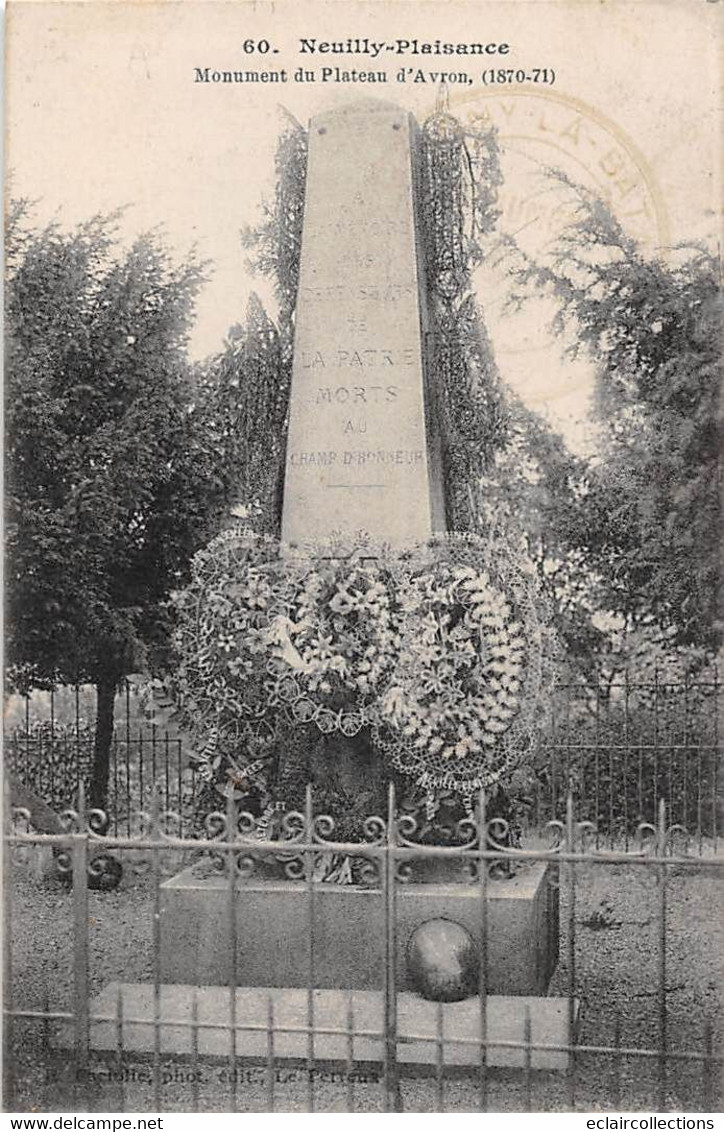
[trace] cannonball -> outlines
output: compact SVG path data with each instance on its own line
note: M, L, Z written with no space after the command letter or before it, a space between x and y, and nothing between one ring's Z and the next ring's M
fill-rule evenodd
M470 933L460 924L444 918L436 918L423 923L414 930L408 942L406 956L409 975L416 990L427 1000L447 1002L460 1001L477 993L479 974L479 956L477 947Z

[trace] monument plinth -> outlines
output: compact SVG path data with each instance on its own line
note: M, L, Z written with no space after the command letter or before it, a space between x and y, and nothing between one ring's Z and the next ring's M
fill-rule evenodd
M385 911L382 890L323 882L316 886L313 930L310 925L309 898L304 884L291 881L262 881L252 877L238 885L234 925L229 924L228 878L221 876L198 878L191 867L162 884L160 973L163 983L227 984L234 969L230 947L236 946L236 968L239 984L302 987L308 983L308 931L314 930L315 986L380 990L384 985L385 943ZM488 887L488 938L486 982L490 994L518 995L545 994L558 959L558 894L545 863L536 863L506 880L492 878ZM406 954L410 938L421 924L441 916L466 927L477 940L480 932L480 895L474 884L456 883L399 884L395 925L396 983L399 990L413 990Z
M395 544L423 540L445 528L437 439L431 426L430 394L425 372L425 310L414 187L415 124L410 115L389 104L370 102L319 115L310 121L306 188L281 536L285 543L322 542L335 532L354 537L364 530L373 541Z

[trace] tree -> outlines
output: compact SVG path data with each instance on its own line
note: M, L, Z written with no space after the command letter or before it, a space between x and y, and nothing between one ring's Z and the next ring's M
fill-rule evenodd
M502 530L513 544L522 539L528 558L535 565L543 594L547 597L550 615L565 652L568 664L582 675L591 679L609 649L608 635L595 621L606 601L606 588L587 550L591 520L591 471L585 459L570 452L563 438L541 417L508 390L506 400L508 425L505 443L496 450L494 461L481 480L478 505L481 526Z
M629 632L654 625L670 645L715 650L719 639L718 584L719 521L718 454L721 307L717 261L705 248L681 249L670 262L648 257L624 231L603 200L557 175L578 197L577 219L565 229L545 263L518 262L519 298L543 289L558 300L559 310L553 329L569 339L571 352L588 351L595 364L595 400L602 441L600 459L588 464L587 532L580 544L591 569L606 581L605 608L622 616Z
M116 216L95 218L68 235L53 224L37 232L30 225L26 202L11 207L7 228L6 354L6 420L7 658L17 686L87 682L97 686L97 717L89 802L103 809L106 799L115 692L124 676L159 658L167 642L169 593L183 582L190 557L207 535L208 500L225 485L211 474L212 454L199 428L184 344L204 268L192 258L175 267L156 235L142 236L124 253L116 241Z
M284 345L284 336L267 315L258 297L253 293L249 300L244 324L232 326L223 350L199 367L197 378L199 397L200 427L208 444L215 450L215 472L222 490L217 500L219 506L218 521L223 522L223 509L230 500L244 508L245 517L262 531L277 535L280 529L291 367L291 359Z

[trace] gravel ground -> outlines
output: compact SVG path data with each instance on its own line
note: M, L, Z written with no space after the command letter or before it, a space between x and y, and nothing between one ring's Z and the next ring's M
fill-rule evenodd
M617 1024L622 1048L657 1050L660 1033L658 988L661 894L653 868L588 864L577 866L573 981L581 1006L579 1044L614 1044ZM721 870L672 869L667 886L666 974L668 1047L671 1052L703 1052L708 1026L713 1031L714 1049L721 1049L722 1013L719 1007L724 978L724 918L721 914ZM13 890L12 950L14 1006L18 1009L72 1009L72 895L54 877L41 876L27 863L16 866ZM572 1073L533 1073L528 1083L522 1073L496 1071L489 1074L487 1104L489 1111L657 1110L658 1058L623 1054L619 1057L578 1053ZM122 1086L113 1066L95 1059L85 1091L74 1091L72 1067L67 1056L47 1049L48 1024L18 1021L13 1036L18 1111L156 1111L149 1060L126 1059ZM138 982L152 979L153 888L149 876L126 869L121 887L113 893L89 893L90 974L92 994L111 981ZM225 1065L201 1061L196 1083L189 1062L163 1060L161 1108L167 1111L232 1111L263 1112L267 1104L263 1067L243 1066L234 1101ZM665 1111L719 1111L721 1096L716 1075L695 1061L671 1060L667 1068ZM407 1077L400 1084L404 1111L477 1111L481 1097L471 1078L444 1079L442 1102L435 1078ZM303 1068L281 1065L274 1087L276 1111L306 1111L309 1081ZM313 1085L317 1111L345 1111L348 1099L347 1084L332 1072L318 1072ZM561 892L561 956L549 993L565 994L570 983L568 926L570 890L564 880ZM354 1086L354 1105L358 1111L379 1111L383 1106L383 1089L376 1068L366 1068Z

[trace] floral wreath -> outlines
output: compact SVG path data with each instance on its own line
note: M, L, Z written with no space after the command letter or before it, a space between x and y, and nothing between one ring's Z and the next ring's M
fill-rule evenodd
M451 535L433 542L434 558L429 567L410 577L400 659L395 671L395 686L388 691L383 704L384 725L376 727L376 745L387 751L393 764L431 793L454 789L469 803L474 792L508 777L525 758L542 718L552 675L553 642L547 623L547 611L534 577L504 544L467 535Z
M465 535L440 536L401 553L367 546L323 546L301 555L271 539L240 529L225 531L194 557L191 583L175 600L179 617L176 644L181 661L172 686L182 719L197 739L196 761L208 779L225 763L232 788L263 777L279 737L300 726L352 737L368 727L374 743L390 762L432 794L453 789L468 801L475 790L506 778L525 757L544 706L550 671L550 641L545 608L532 569L501 540Z

